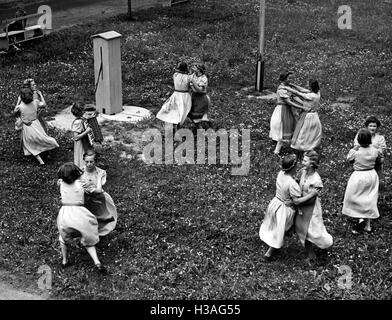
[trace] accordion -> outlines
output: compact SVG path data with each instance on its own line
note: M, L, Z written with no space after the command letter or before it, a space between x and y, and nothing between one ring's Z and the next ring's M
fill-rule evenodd
M92 117L86 118L85 123L84 123L87 129L89 127L93 130L88 133L88 137L91 144L92 146L94 142L97 143L102 143L104 139L100 128L97 120L97 116L96 114Z

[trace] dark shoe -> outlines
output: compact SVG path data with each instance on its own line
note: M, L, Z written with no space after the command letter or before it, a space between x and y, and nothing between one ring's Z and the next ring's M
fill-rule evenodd
M63 269L64 269L68 267L69 265L70 267L70 265L69 261L65 263L61 263L62 270Z
M264 262L271 262L272 260L272 256L268 256L264 255L262 259L263 259Z
M311 267L316 263L316 259L314 258L307 257L305 260L306 264L310 267Z
M366 221L364 219L360 219L360 220L357 224L357 230L361 230L364 229L365 225L366 225Z
M115 221L114 217L110 217L112 218L103 219L99 219L98 217L97 221L101 223L107 223Z
M96 264L96 268L99 273L102 274L106 275L107 273L107 269L101 264Z

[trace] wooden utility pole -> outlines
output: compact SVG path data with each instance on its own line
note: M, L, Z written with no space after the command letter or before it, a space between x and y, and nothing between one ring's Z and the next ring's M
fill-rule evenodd
M128 19L131 20L132 20L132 8L131 10L132 4L132 0L128 0Z
M258 55L257 62L256 75L256 79L255 90L258 91L263 91L264 73L264 66L265 62L264 55L264 44L265 40L264 39L265 17L265 0L260 0L259 24L259 42Z

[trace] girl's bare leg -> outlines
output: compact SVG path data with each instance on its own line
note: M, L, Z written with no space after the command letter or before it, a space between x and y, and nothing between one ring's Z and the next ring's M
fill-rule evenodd
M282 141L278 141L276 145L276 147L274 151L274 152L277 156L279 154L281 149L283 145L283 142Z
M86 249L89 254L93 260L95 265L99 265L101 264L98 258L95 246L90 246L86 247Z
M371 221L370 219L366 219L366 224L364 228L365 231L370 232L371 230L371 225L370 221Z
M35 158L39 161L40 165L44 165L45 164L40 156L41 155L36 155Z
M67 258L67 247L62 237L60 235L59 239L60 245L62 256L62 264L65 265L66 265L68 261Z
M269 258L273 255L271 254L276 250L272 247L269 247L269 248L265 254L264 256L268 258Z

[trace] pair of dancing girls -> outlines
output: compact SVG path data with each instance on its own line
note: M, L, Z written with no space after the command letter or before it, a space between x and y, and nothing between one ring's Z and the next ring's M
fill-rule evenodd
M285 72L280 75L279 79L280 83L277 90L277 103L270 121L270 130L269 137L276 142L275 154L279 154L283 145L288 144L293 149L301 153L305 151L314 150L320 145L322 134L322 126L317 112L319 108L320 100L320 89L318 81L313 79L309 79L309 89L304 88L290 83L292 72Z
M208 117L208 112L211 102L209 95L207 94L208 80L206 73L206 69L204 65L199 63L193 64L189 73L188 64L185 62L180 62L175 69L173 74L174 90L173 94L166 100L157 114L157 118L165 122L173 125L175 130L185 122L186 118L188 118L195 124L197 128L208 128L210 124Z

